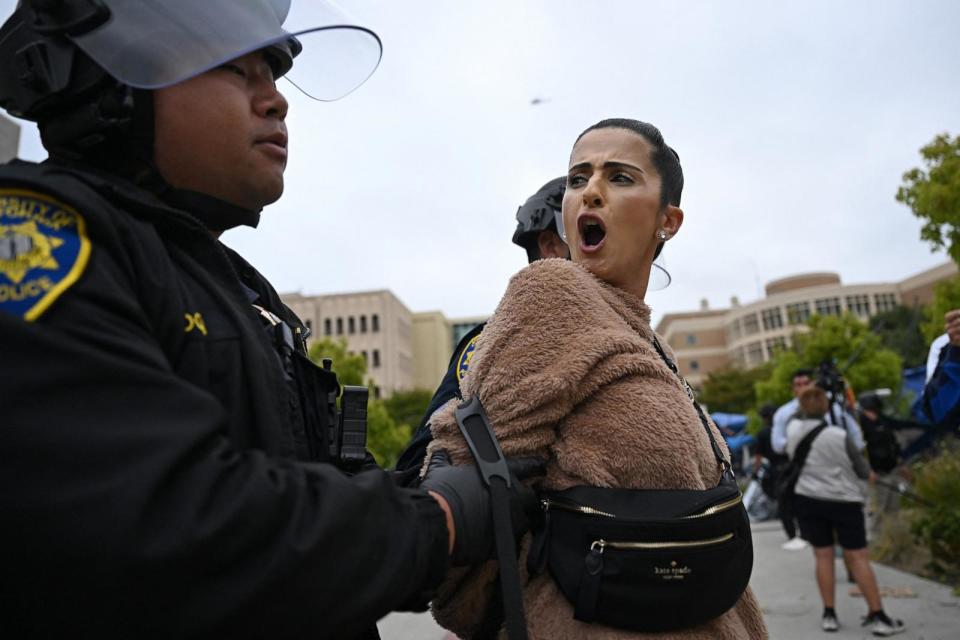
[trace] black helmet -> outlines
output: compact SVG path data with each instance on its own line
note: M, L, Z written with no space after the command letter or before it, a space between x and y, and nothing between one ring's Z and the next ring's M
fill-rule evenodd
M858 396L857 401L860 406L861 410L873 411L879 413L883 411L883 401L880 395L874 391L870 391L862 393Z
M304 92L318 99L338 99L366 80L379 63L381 48L377 34L343 20L335 9L315 1L310 7L321 10L324 24L292 35L282 28L291 0L61 0L22 0L0 29L0 105L14 116L56 126L41 128L46 146L95 146L108 132L130 126L134 109L134 90L152 90L174 85L250 52L268 50L278 77L289 71L302 46L295 36L314 31L339 34L322 40L351 48L346 71L339 64L325 67L322 80L331 92L318 91L307 83ZM369 56L355 55L365 47Z
M551 229L556 230L555 218L560 215L566 183L566 177L560 177L552 180L544 185L519 208L516 214L518 225L512 239L514 243L528 250L535 245L540 232Z

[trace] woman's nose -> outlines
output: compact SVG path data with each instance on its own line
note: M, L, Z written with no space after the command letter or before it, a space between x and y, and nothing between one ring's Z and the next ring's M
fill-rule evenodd
M603 197L601 192L593 181L591 181L584 190L582 196L584 205L588 207L599 207L603 205Z

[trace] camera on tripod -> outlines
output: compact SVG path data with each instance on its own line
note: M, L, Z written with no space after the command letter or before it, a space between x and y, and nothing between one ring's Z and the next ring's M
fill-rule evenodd
M824 360L817 368L816 373L815 384L829 394L833 399L844 396L846 384L841 374L838 370L833 360Z

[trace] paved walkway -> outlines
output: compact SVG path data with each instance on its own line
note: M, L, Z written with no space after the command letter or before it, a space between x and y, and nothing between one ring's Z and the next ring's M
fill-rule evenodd
M753 524L755 562L751 585L760 601L772 640L807 640L811 638L834 640L874 637L860 628L860 618L867 612L863 597L850 597L849 592L852 585L846 582L846 572L841 559L837 560L836 608L841 627L839 632L832 634L821 633L819 625L822 607L814 576L814 560L811 550L785 551L779 547L786 540L778 521ZM874 568L881 590L887 589L895 593L914 592L916 598L889 597L884 599L884 608L890 616L904 620L909 630L894 637L906 640L960 640L960 599L952 595L948 587L875 563Z
M822 607L814 577L814 562L811 550L786 552L779 547L786 540L777 521L753 525L755 563L751 584L762 606L772 640L807 640L821 638L828 640L872 638L870 634L860 628L860 617L867 612L865 601L860 597L851 597L842 561L838 559L836 573L838 577L836 608L841 625L840 632L829 634L822 633L819 626ZM917 595L913 598L885 598L884 608L891 616L903 619L909 628L906 632L895 637L904 640L960 640L960 598L953 596L948 587L881 565L873 564L880 587L898 593L911 592ZM448 636L427 614L392 614L381 621L379 627L383 640L444 640Z

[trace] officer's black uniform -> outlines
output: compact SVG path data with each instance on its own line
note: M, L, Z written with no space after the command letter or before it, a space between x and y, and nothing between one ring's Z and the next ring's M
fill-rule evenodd
M0 337L2 359L0 475L2 636L184 637L377 637L357 625L418 601L440 581L447 568L447 533L441 508L424 493L395 488L388 475L375 469L350 478L326 462L325 434L318 432L316 397L324 375L305 358L301 323L281 302L271 285L239 256L219 243L201 223L203 205L189 212L166 205L150 193L113 177L56 164L16 163L0 170ZM295 331L273 327L278 318Z
M420 470L426 455L426 449L432 439L429 421L432 414L452 398L462 398L460 387L460 380L467 369L477 339L485 326L485 323L480 323L464 336L455 348L446 373L430 402L424 416L407 446L397 459L396 470L405 474L406 482L410 481L412 472Z

